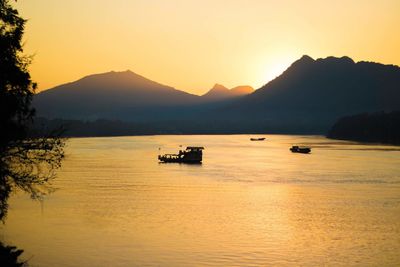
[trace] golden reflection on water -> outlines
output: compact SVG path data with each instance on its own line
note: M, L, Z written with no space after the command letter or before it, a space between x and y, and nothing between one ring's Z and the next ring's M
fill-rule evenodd
M400 263L400 152L389 146L368 146L343 142L334 143L321 137L286 136L270 135L265 142L250 142L247 135L220 136L160 136L71 139L67 149L67 158L54 185L59 189L45 200L42 206L23 195L17 195L12 200L7 224L3 228L3 238L24 249L31 264L42 266L222 266L309 265L396 265ZM155 160L160 146L163 153L176 152L180 145L202 145L206 147L203 165L160 164ZM310 155L293 154L287 149L294 143L316 144Z

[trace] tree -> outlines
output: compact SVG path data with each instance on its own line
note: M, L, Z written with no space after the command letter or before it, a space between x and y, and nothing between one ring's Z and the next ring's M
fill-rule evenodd
M49 192L50 186L50 181L54 176L54 170L59 167L64 156L63 148L65 143L58 133L53 132L45 135L33 136L29 129L34 119L34 110L30 105L36 88L36 84L32 80L28 70L32 58L23 54L22 38L26 21L20 17L17 10L12 7L9 0L0 0L0 157L0 218L3 222L7 213L9 196L13 191L20 189L28 193L35 199L39 199L45 194Z
M1 266L6 267L19 267L28 266L27 262L25 261L20 261L19 257L23 252L23 250L21 250L14 246L7 246L0 242L0 260Z

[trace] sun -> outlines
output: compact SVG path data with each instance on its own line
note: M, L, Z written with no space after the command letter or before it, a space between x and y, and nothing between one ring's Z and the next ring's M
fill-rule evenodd
M257 79L256 84L260 87L275 79L276 77L280 76L283 72L289 68L293 61L293 59L292 58L284 59L280 58L278 59L265 61L259 64L257 70L258 68L257 74L258 72L256 79Z
M277 62L279 63L274 63L267 67L267 68L265 71L265 79L266 81L270 81L281 75L290 65L292 63L288 62Z

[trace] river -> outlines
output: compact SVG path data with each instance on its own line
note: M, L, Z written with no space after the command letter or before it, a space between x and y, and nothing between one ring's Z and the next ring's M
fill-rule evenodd
M69 139L66 149L66 158L53 183L55 191L42 202L32 201L26 194L18 193L11 198L6 224L1 227L1 239L22 249L31 266L218 266L399 266L400 259L400 147L361 144L327 139L320 136L256 135L185 135L181 136L152 136ZM202 165L160 164L157 160L158 153L173 153L181 149L180 145L197 145L205 147ZM288 148L294 144L304 144L312 147L312 154L291 153ZM266 137L265 141L251 142L249 137Z

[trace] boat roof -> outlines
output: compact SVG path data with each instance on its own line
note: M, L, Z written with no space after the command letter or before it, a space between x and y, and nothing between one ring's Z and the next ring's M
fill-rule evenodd
M200 150L204 149L204 147L200 147L199 145L199 147L195 146L189 146L185 149L196 149Z

